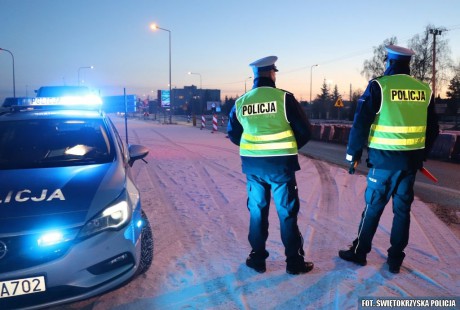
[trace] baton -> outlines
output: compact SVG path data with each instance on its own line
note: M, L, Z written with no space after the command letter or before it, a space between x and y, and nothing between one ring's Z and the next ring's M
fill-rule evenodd
M438 181L438 179L425 168L423 167L419 169L421 173L427 177L429 179L435 183L439 182Z

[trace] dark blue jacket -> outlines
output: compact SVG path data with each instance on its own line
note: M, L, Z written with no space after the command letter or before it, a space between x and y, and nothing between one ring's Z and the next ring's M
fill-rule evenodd
M300 170L300 168L297 155L289 155L285 156L255 157L241 156L243 173L247 174L262 175L284 173ZM287 119L290 124L295 136L297 144L299 149L305 145L310 140L311 134L311 126L305 113L298 102L292 94L287 92L285 105L286 109ZM236 106L234 106L229 115L229 120L227 128L228 135L230 139L234 144L239 145L241 137L243 133L243 128L236 116ZM254 79L254 84L253 88L262 87L276 87L274 82L269 78L259 77Z
M396 151L382 150L371 148L368 149L368 156L367 163L368 167L381 169L396 170L404 170L417 169L421 168L429 153L439 132L439 128L437 116L435 112L434 102L432 96L428 109L426 137L425 149L406 151ZM380 107L382 99L380 86L375 80L371 80L368 85L364 93L358 101L356 112L354 118L354 122L349 136L349 140L347 148L347 154L353 156L353 160L361 158L363 148L367 146L370 128ZM409 64L404 62L396 61L385 71L384 75L406 74L410 74Z

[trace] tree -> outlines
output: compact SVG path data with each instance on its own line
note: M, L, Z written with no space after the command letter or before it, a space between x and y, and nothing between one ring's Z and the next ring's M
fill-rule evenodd
M409 41L407 47L413 49L416 54L412 57L411 66L411 75L420 80L427 82L432 81L433 71L433 37L429 32L435 27L429 24L422 35L418 34L414 35ZM438 35L436 38L436 93L448 80L448 72L451 65L450 54L450 50L447 39ZM383 75L385 69L384 58L386 54L385 46L392 44L398 45L396 36L387 39L380 45L374 48L374 54L372 59L364 61L363 68L361 74L370 80L371 79Z
M335 107L335 103L336 103L339 97L341 97L340 93L339 92L337 84L336 86L335 84L333 92L331 95L331 102L329 107L329 111L328 111L331 118L336 118L338 119L339 110L340 108Z
M457 73L451 81L448 87L448 92L447 90L446 95L449 99L447 106L446 114L449 115L455 116L455 120L457 125L458 108L460 105L460 74Z
M373 58L369 60L365 60L363 65L363 69L360 73L364 76L369 80L377 77L383 75L385 69L385 65L384 61L386 53L385 45L397 44L397 37L392 37L388 39L385 39L383 43L378 46L373 48L374 50L374 54Z
M433 25L427 25L423 35L416 34L413 38L409 40L408 47L414 50L415 54L412 58L411 65L411 75L418 79L428 83L431 82L433 74L432 70L433 68L433 37L429 31L435 28ZM450 58L450 50L447 39L437 35L436 40L436 94L441 87L441 86L448 82L448 72L452 62Z
M351 101L351 105L348 116L348 120L352 121L354 120L354 116L356 112L357 104L360 97L362 96L363 92L361 89L357 89L359 90L354 91L352 95Z
M314 101L313 103L312 110L313 115L318 115L318 118L327 118L328 115L329 105L331 101L331 98L329 89L325 78L324 80L321 88L321 92Z
M221 109L222 114L228 116L231 110L235 103L236 99L232 98L234 97L228 98L228 96L225 96L225 99L223 104L221 108L222 110Z

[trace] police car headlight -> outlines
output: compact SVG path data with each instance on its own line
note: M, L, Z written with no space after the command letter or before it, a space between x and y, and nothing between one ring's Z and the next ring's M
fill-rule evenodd
M125 201L121 201L109 207L104 210L98 215L86 223L80 232L79 238L84 238L95 234L108 229L117 229L123 226L129 220L130 216L128 203Z

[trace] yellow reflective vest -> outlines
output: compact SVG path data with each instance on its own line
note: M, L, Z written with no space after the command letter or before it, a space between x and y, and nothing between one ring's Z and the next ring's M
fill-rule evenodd
M276 88L270 87L257 87L236 100L236 115L243 128L243 132L240 143L240 155L253 157L272 156L294 155L298 153L297 145L294 134L287 120L285 106L285 98L286 92Z
M401 74L399 75L384 76L376 79L382 90L382 98L381 107L371 127L369 137L369 147L373 149L407 151L425 148L425 142L427 119L427 111L431 96L431 90L428 84L421 82L414 78L408 75Z

